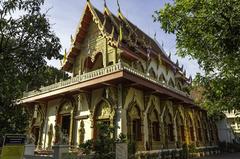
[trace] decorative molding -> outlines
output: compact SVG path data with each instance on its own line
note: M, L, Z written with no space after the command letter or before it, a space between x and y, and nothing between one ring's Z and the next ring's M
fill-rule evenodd
M79 116L75 116L74 119L79 120L87 119L91 116L87 115L81 115Z

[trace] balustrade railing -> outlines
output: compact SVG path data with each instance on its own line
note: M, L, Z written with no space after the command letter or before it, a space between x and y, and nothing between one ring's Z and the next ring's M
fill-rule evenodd
M131 67L127 64L122 62L116 63L118 64L107 66L107 67L96 70L76 76L64 81L61 81L57 83L45 87L41 87L39 90L35 90L23 93L23 98L29 97L45 93L58 89L66 87L72 85L82 82L86 81L99 77L116 72L123 70L127 71L135 75L145 79L166 88L171 90L172 91L187 97L191 97L188 94L170 86L165 83L162 82L138 70Z

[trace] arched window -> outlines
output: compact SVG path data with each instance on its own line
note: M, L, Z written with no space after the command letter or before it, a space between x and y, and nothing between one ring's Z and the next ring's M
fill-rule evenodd
M169 112L167 114L166 112L165 121L165 126L166 130L165 128L165 134L169 142L170 140L171 142L174 141L174 130L172 116Z
M98 128L98 124L103 124L110 125L110 117L111 109L109 104L105 101L101 101L97 106L95 111L94 118L94 138L97 138L98 136L99 131Z
M131 140L136 141L140 141L142 140L141 127L141 121L140 110L138 106L136 105L134 105L128 112L128 120L131 120L129 121L128 122L129 130L130 136L129 136Z
M94 59L93 59L90 57L89 56L85 59L84 64L84 72L88 72L99 69L103 67L103 59L102 54L103 53L99 52L94 56Z
M178 134L178 139L182 142L184 142L186 138L185 133L185 129L183 117L180 115L180 114L179 112L176 119L177 121L176 120L178 127L178 132L179 136Z
M160 141L160 129L159 125L158 114L156 110L153 110L150 116L151 128L152 133L152 137L153 141Z

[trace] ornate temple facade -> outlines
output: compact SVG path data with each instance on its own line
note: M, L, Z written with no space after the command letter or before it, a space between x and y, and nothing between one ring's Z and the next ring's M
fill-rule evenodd
M186 77L186 74L182 67L177 63L172 62L170 58L158 44L156 40L150 37L125 18L120 9L117 16L113 15L109 9L105 6L103 13L93 7L91 3L87 2L82 18L74 36L71 39L72 44L70 49L63 61L62 69L73 74L71 78L30 92L25 92L20 102L32 115L29 127L29 133L35 137L36 150L51 150L52 145L62 142L75 147L87 140L97 138L97 129L96 125L99 123L105 123L115 127L115 138L121 133L126 135L129 142L136 143L137 150L155 150L181 147L182 143L192 144L199 146L215 145L218 142L216 126L207 116L207 112L195 104L189 94L187 88L191 83L191 79ZM65 138L60 138L62 133Z

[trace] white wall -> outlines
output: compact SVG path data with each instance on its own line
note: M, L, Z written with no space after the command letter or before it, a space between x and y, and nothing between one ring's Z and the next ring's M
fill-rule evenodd
M228 124L226 119L223 119L221 120L216 123L218 130L219 141L221 142L225 142L232 143L234 139L235 140L236 139L234 135L230 125Z

